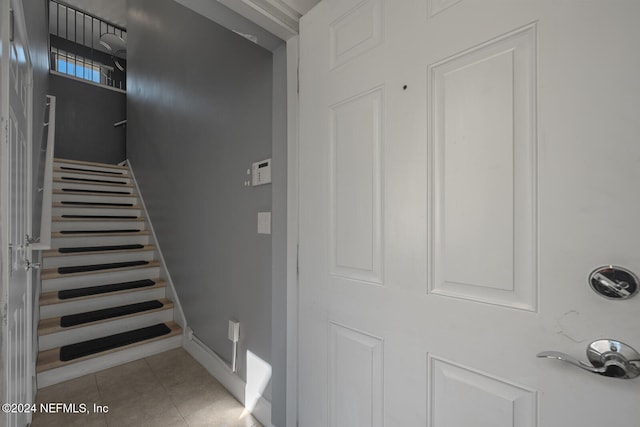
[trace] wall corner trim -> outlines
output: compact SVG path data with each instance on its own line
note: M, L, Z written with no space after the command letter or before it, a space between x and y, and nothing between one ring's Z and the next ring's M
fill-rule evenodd
M183 342L184 349L202 365L206 368L209 373L213 376L240 402L245 406L245 395L246 383L231 371L231 369L225 361L196 337L191 334L187 333ZM251 414L256 417L265 427L275 427L271 423L271 403L261 396Z

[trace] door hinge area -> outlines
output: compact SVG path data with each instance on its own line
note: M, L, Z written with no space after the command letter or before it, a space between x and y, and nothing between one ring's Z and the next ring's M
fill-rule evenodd
M11 8L9 17L10 19L9 28L10 32L9 41L12 42L14 41L15 30L14 13L13 8L12 10Z

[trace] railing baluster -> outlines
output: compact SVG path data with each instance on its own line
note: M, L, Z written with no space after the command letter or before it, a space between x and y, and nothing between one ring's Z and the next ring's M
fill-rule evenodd
M117 54L126 53L126 30L120 27L83 11L75 9L55 0L50 0L50 22L55 15L56 23L56 28L51 30L52 34L61 39L65 39L78 48L65 47L65 51L60 50L59 39L52 38L50 53L52 64L51 69L78 78L117 89L126 90L126 70L122 70L124 61L117 62L118 58ZM95 43L97 39L113 48L108 52ZM61 30L61 7L64 15L64 31ZM71 22L70 10L73 14L73 22ZM90 30L90 42L87 38L87 34ZM91 19L90 26L86 19ZM82 37L77 33L82 30ZM119 69L116 73L114 66ZM79 17L83 22L78 22Z

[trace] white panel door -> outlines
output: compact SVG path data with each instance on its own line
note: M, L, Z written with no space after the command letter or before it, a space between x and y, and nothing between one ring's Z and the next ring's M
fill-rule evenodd
M640 273L640 197L640 120L640 48L640 3L633 0L324 0L301 20L300 89L299 413L300 426L475 427L637 427L640 419L640 378L627 380L602 376L557 360L535 358L540 351L557 350L584 360L588 343L600 338L613 338L640 349L640 297L616 301L597 296L586 281L594 268L612 263Z
M1 228L0 239L2 258L2 365L3 403L16 404L27 404L32 402L33 361L31 352L32 332L32 308L31 275L27 268L31 253L26 236L31 235L31 167L32 67L29 56L23 10L21 1L2 0L0 16L2 24L2 53L0 70L2 105L2 125L0 187L1 206L0 215ZM19 407L9 407L10 411L1 414L7 426L24 427L31 419L31 414Z

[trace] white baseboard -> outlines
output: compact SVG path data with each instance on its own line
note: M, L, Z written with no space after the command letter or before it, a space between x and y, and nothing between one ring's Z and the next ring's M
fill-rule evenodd
M208 370L209 373L213 376L240 402L245 406L245 393L246 383L236 375L232 371L228 364L197 338L186 333L183 342L183 346L188 353ZM251 414L256 418L266 427L274 427L271 423L271 403L261 396Z

